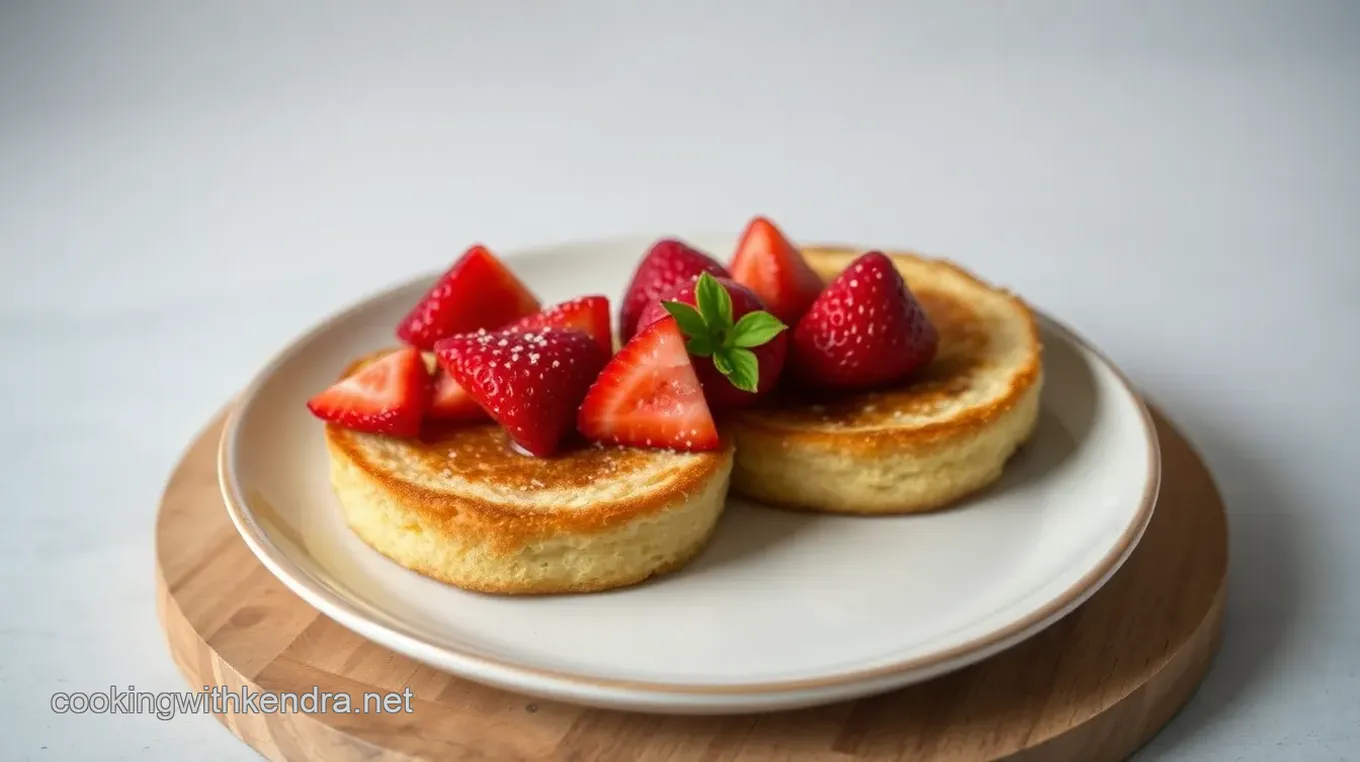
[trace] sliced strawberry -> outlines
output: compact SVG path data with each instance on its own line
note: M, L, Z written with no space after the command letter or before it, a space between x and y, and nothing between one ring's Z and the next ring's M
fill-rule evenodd
M703 388L707 403L713 411L747 406L772 389L785 365L788 342L788 331L782 331L762 344L743 344L755 356L758 372L754 392L739 388L716 366L713 351L691 359ZM700 333L707 334L710 350L721 346L736 324L747 314L764 311L765 306L757 295L746 287L727 278L715 278L731 298L730 319L726 320L716 315L706 315L704 330L692 332L683 328L693 351L693 339ZM639 318L638 324L641 329L669 315L662 302L674 301L698 308L697 281L682 284L652 303Z
M562 303L532 314L503 327L501 331L521 333L549 327L579 331L592 337L608 355L612 353L612 337L608 299L603 296L585 296ZM436 374L432 401L428 417L446 420L471 421L485 419L487 414L447 371L440 369ZM437 350L440 345L449 339L443 339L435 345Z
M346 429L398 437L414 437L418 435L429 397L429 378L427 369L419 351L413 348L405 348L391 353L367 365L307 401L307 407L318 418Z
M432 419L455 421L475 421L487 419L487 415L477 403L450 374L441 368L436 370L432 383L433 389L427 416Z
M554 454L572 429L577 408L608 358L594 338L582 332L557 328L544 328L523 333L508 331L460 335L439 342L436 352L440 366L500 425L519 446L536 456L544 457Z
M722 265L707 255L677 240L665 239L656 243L642 259L626 291L622 304L619 325L620 338L626 343L638 330L638 318L650 303L681 284L694 281L703 272L726 278L730 275Z
M482 245L474 245L442 276L400 323L396 333L401 340L419 349L430 350L439 339L480 329L495 329L538 310L540 305L537 299L507 267Z
M823 279L814 271L801 254L775 225L766 218L757 216L748 224L731 264L732 279L751 289L764 302L766 309L788 325L795 325L810 306L824 287Z
M720 444L714 420L704 399L704 393L685 348L685 339L674 319L667 316L645 328L615 355L592 386L580 408L577 424L585 438L604 443L631 446L665 448L686 451L716 450Z
M843 389L861 389L899 381L933 360L938 346L938 333L889 258L878 251L861 255L826 287L794 330L790 363L801 380L809 385Z
M613 353L613 341L609 301L605 296L593 295L581 297L555 305L511 323L505 330L525 331L545 327L555 327L577 330L594 337L608 355Z

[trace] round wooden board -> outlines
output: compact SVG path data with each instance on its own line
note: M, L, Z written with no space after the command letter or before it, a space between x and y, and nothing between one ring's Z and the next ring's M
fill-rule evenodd
M887 695L812 709L764 715L708 717L657 716L604 711L522 697L456 678L405 658L354 634L304 604L258 563L231 525L220 497L215 466L221 417L194 442L171 478L160 508L156 535L158 607L173 657L192 687L221 686L231 692L348 694L356 710L366 694L411 691L410 713L227 713L218 716L235 734L272 760L695 760L1082 760L1124 759L1151 737L1187 700L1203 676L1219 643L1227 567L1227 524L1221 498L1199 457L1166 420L1155 413L1164 462L1163 482L1156 512L1142 542L1121 571L1085 605L1036 637L994 658L944 677Z

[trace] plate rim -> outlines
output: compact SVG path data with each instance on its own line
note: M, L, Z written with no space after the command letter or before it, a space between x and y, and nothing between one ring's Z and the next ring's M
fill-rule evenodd
M420 652L454 657L468 669L461 670L448 666L449 658L437 659L444 668L475 680L488 680L487 673L502 672L521 681L547 681L581 690L626 691L691 701L701 695L755 698L810 691L842 691L856 685L899 679L907 683L912 673L948 671L987 657L1037 634L1081 605L1110 580L1137 546L1153 515L1162 482L1162 459L1155 423L1147 404L1120 367L1081 334L1025 300L1037 320L1105 365L1138 409L1148 455L1148 469L1138 510L1111 550L1069 587L1031 612L1005 626L941 650L877 666L843 671L822 676L758 682L704 684L587 676L571 671L527 665L521 662L469 652L375 620L352 601L315 582L266 536L241 496L231 453L243 409L292 354L333 326L397 292L437 277L443 270L433 270L386 286L327 316L298 335L270 357L232 402L219 438L216 461L219 490L230 519L251 552L281 582L310 605L358 634L391 648L391 639L402 644L408 656ZM644 237L626 235L566 241L508 250L502 256L508 261L531 259L556 250L641 241ZM874 249L842 243L803 243L803 248L834 247L866 251ZM939 258L908 248L893 248L892 252ZM690 240L732 234L693 235Z

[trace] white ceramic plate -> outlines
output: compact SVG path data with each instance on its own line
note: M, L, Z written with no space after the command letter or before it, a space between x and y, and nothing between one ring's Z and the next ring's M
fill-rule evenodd
M224 429L219 465L222 489L233 521L257 557L299 596L343 625L391 649L468 679L531 695L593 705L644 711L714 713L792 708L881 692L951 671L1010 647L1063 617L1103 585L1133 550L1150 518L1160 480L1160 458L1149 415L1117 370L1069 331L1041 315L1046 375L1041 419L1034 440L1011 462L1001 483L954 510L923 516L875 518L826 517L788 513L733 499L710 546L684 571L609 594L505 599L464 592L404 570L367 547L347 530L328 482L322 428L303 403L358 354L393 344L394 325L432 282L428 277L371 298L301 337L265 368L244 393ZM546 305L585 293L605 293L616 301L649 239L572 244L506 255ZM732 250L733 239L690 239L722 259Z

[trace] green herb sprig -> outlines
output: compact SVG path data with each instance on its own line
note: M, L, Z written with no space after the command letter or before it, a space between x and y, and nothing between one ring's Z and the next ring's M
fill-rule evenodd
M764 310L749 312L734 322L731 295L711 274L703 273L695 284L696 307L677 301L664 301L663 306L674 319L687 339L686 347L689 354L698 357L711 357L715 368L740 390L755 392L759 381L758 359L752 349L768 343L788 327L777 318Z

